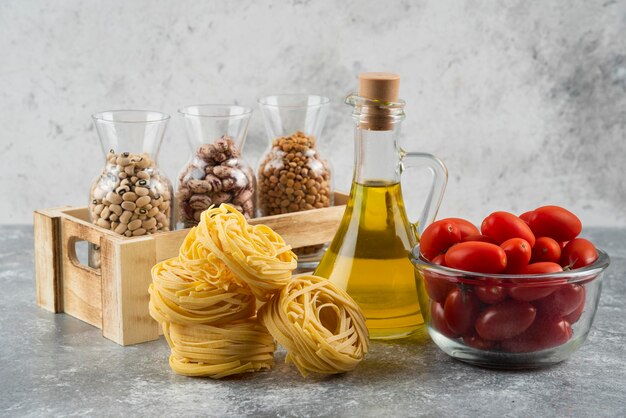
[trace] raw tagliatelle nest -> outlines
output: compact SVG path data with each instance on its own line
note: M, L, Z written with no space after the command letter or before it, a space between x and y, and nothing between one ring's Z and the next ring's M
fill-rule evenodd
M298 368L304 377L310 372L325 374L341 373L353 370L364 357L368 349L368 334L363 313L353 299L326 279L310 275L301 275L293 278L284 288L259 310L258 315L260 320L277 340L288 352L286 362L292 361Z
M172 323L164 326L164 334L171 348L170 367L178 374L190 376L208 376L214 378L220 378L236 374L271 369L274 363L273 355L275 350L274 340L264 327L253 318L245 321L240 321L220 326L200 325L189 326Z
M232 283L225 287L218 287L214 284L206 280L204 275L198 273L198 270L188 270L178 258L171 258L155 265L152 270L153 283L149 287L150 299L149 308L151 316L159 322L163 323L194 324L210 324L217 325L255 316L256 301L249 289Z
M196 239L201 245L225 264L238 282L247 284L256 298L262 301L266 301L285 286L289 280L292 272L297 266L297 259L290 246L285 243L281 236L265 225L249 225L244 216L229 205L223 204L217 208L212 208L203 212L196 233Z

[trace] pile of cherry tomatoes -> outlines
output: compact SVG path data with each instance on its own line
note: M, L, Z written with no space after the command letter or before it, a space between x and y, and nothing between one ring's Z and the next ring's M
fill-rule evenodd
M466 345L483 350L500 350L508 352L532 352L565 344L572 336L572 325L579 320L584 309L586 294L584 284L568 282L567 278L528 279L530 275L556 273L576 269L595 263L599 254L592 242L578 237L583 227L576 214L557 206L544 206L518 216L502 211L492 213L483 220L480 230L462 218L446 218L433 223L423 233L420 239L420 250L422 257L435 264L469 272L496 275L517 275L505 278L493 277L472 277L471 281L451 280L445 275L429 271L424 274L424 284L430 300L430 326L449 338L462 338Z

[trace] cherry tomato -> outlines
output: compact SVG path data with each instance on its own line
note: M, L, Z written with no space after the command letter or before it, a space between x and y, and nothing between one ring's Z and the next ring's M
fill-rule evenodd
M569 211L559 206L544 206L536 209L530 223L530 227L536 236L543 236L550 237L557 241L568 241L573 239L580 234L582 228L582 224L578 217Z
M431 261L431 263L443 266L447 266L445 264L445 254L439 254L438 256L434 257Z
M492 238L486 235L478 234L473 234L465 237L462 241L465 242L475 241L491 243L492 244L498 245L498 244L495 239Z
M561 265L565 267L569 267L572 269L580 268L594 263L598 258L598 253L594 245L589 241L583 238L577 238L571 240L565 247L562 252L561 259Z
M507 260L507 264L505 272L515 272L528 264L531 258L531 253L533 250L528 242L521 238L512 238L503 242L500 246L506 253Z
M474 291L479 300L487 304L495 304L503 301L507 296L507 292L505 288L501 286L495 285L474 285Z
M558 286L557 290L546 297L536 301L535 305L542 316L555 319L560 319L572 313L582 304L584 305L585 297L585 291L582 286L575 284L566 284Z
M483 220L481 227L482 234L490 236L496 240L500 244L511 238L521 238L527 241L531 247L535 245L535 236L528 225L521 219L513 214L507 212L499 211L491 214Z
M554 321L546 320L542 320L538 317L537 320L523 333L513 338L501 342L501 347L503 351L517 353L538 351L564 344L572 337L572 331L570 323L564 320Z
M474 323L480 308L480 303L475 295L470 292L465 292L457 287L450 292L447 297L444 306L444 314L446 322L450 330L459 335L470 335L473 331Z
M535 319L536 315L536 308L528 302L520 302L510 301L490 306L481 313L478 317L475 324L475 328L479 336L484 339L499 341L511 338L522 333L529 328Z
M437 302L431 302L431 326L436 330L442 334L450 338L456 338L458 337L448 326L445 319L444 312L444 308L442 304Z
M483 242L472 241L458 244L449 249L445 256L446 265L452 268L474 272L483 273L494 274L502 272L506 267L506 255L503 249L496 245Z
M469 346L481 350L489 350L497 347L496 342L483 339L475 333L464 337L463 338L464 343Z
M470 222L464 219L460 218L447 218L443 220L446 220L455 223L459 229L461 236L462 241L466 236L470 235L481 234L477 227Z
M534 216L534 211L527 211L519 216L520 220L521 219L528 224L529 224L531 220Z
M585 305L585 301L586 291L584 286L582 286L583 292L583 297L581 302L579 306L573 311L568 315L563 318L571 324L573 324L577 322L580 318L584 310Z
M553 239L549 237L541 237L536 239L535 245L532 249L532 256L531 261L532 263L541 262L550 262L559 263L561 255L561 248L559 243Z
M461 233L456 223L444 220L440 220L433 223L425 229L420 238L420 252L427 260L431 260L438 255L445 252L451 246L461 241Z
M532 301L540 299L549 295L558 289L559 285L563 283L564 279L558 282L553 279L550 279L550 285L542 285L542 282L536 282L520 281L519 284L508 289L508 295L512 298L519 301ZM559 264L548 262L540 262L527 265L515 273L522 275L528 275L554 273L562 271L562 269Z
M424 275L424 285L427 293L430 298L434 301L443 303L450 290L451 290L456 286L450 282L444 277L436 273L426 272Z

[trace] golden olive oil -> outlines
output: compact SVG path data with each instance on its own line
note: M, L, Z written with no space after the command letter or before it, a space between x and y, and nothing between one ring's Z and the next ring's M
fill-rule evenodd
M366 317L370 338L379 339L400 338L412 334L423 326L423 319L419 308L414 269L408 257L410 251L416 243L417 239L414 227L407 219L399 183L369 182L362 184L353 182L349 202L338 230L330 246L316 270L315 274L324 277L348 292L361 307Z

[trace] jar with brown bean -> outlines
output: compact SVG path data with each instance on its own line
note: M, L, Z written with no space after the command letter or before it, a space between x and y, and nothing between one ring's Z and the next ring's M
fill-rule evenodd
M227 203L233 206L249 219L255 216L256 182L253 170L241 156L241 150L245 142L249 121L252 109L233 105L193 105L179 110L184 120L188 138L192 151L192 156L179 175L176 194L178 226L188 228L198 224L202 212L212 206Z
M288 95L270 96L259 100L271 144L268 152L261 160L258 170L258 203L260 216L265 216L325 208L333 204L330 164L320 156L316 141L323 127L329 100L323 96L299 95ZM300 263L318 260L324 245L317 245L296 249Z

